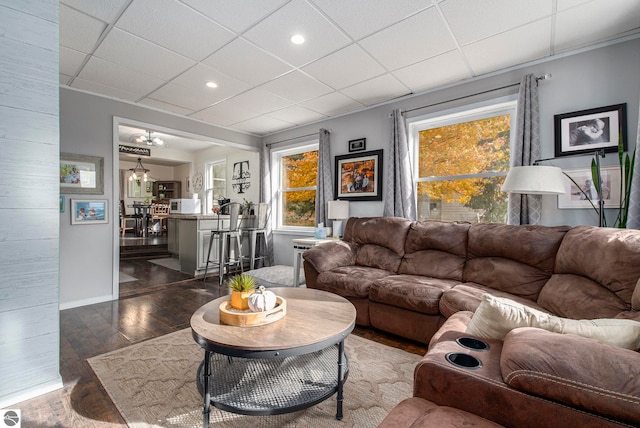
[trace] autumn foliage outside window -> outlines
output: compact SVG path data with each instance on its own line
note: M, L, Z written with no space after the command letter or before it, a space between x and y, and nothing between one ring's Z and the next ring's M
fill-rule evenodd
M281 186L282 196L281 200L282 226L306 226L313 227L315 222L315 203L318 157L318 151L314 150L296 154L282 156L281 161Z
M417 182L418 204L418 216L420 220L428 219L450 221L493 222L506 223L508 195L500 190L509 168L510 158L510 138L511 114L504 114L498 116L463 122L418 131L418 177Z

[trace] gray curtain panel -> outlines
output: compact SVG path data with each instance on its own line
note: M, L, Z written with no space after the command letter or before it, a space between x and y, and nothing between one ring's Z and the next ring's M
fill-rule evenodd
M319 129L319 143L318 164L317 181L315 205L315 224L323 223L326 226L328 226L327 211L327 202L333 199L333 182L331 174L330 134L329 130L323 129Z
M261 186L260 189L260 202L267 203L271 208L272 215L275 211L272 204L271 175L271 151L268 145L264 145L261 152L260 167ZM274 266L272 231L271 221L268 221L266 227L265 241L266 247L265 252L266 256L265 261L265 266Z
M416 203L411 161L405 121L400 110L398 108L392 112L392 128L390 150L387 171L387 178L384 191L384 216L404 217L412 220L416 220Z
M627 228L640 229L640 161L636 158L633 174L629 208L627 223ZM639 116L637 130L637 137L635 147L634 149L636 154L638 154L638 149L640 146L640 118ZM631 157L632 155L631 148L631 142L628 149Z
M513 146L515 151L512 155L512 166L528 166L540 158L539 103L538 99L537 80L533 74L528 74L523 77L520 84L517 108L517 119L516 140ZM509 197L508 212L508 224L539 224L541 215L541 195L530 195L510 193Z

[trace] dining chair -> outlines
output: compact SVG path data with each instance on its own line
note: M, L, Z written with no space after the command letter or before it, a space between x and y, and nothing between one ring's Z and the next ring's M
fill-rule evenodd
M169 204L152 204L151 209L149 231L155 234L159 233L162 234L166 229L166 224L167 218L169 214Z
M230 267L234 265L243 273L242 258L242 238L240 226L241 219L240 212L241 204L236 202L232 202L219 207L217 214L217 228L211 231L203 282L206 278L210 263L219 268L219 285L222 285L225 272L230 273ZM223 227L227 216L223 219L220 218L223 206L228 213L229 223L228 227ZM218 248L218 255L217 260L211 260L211 252L215 242ZM231 241L235 240L235 253L233 259L231 256Z
M127 230L135 230L136 226L136 220L134 216L127 215L125 209L124 201L120 200L119 210L120 226L120 231L123 238ZM133 221L134 225L129 227L128 223L128 222Z

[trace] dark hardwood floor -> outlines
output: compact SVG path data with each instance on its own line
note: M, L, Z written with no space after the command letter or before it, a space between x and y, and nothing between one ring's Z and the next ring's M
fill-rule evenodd
M228 293L225 287L219 287L217 277L211 277L205 282L141 259L121 260L120 270L137 279L121 285L121 296L119 300L60 311L60 371L64 388L12 406L22 411L22 427L86 427L125 426L124 421L88 364L86 359L188 327L191 314L203 304ZM426 346L364 328L356 327L354 334L374 340L421 355L427 352Z

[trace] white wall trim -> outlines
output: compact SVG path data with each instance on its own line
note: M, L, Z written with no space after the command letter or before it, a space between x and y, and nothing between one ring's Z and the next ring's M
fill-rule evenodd
M16 404L39 396L63 388L62 378L58 376L58 379L39 385L36 387L22 391L18 393L7 396L0 402L0 409L5 409Z
M59 309L62 310L70 309L82 306L105 302L119 299L117 295L114 299L112 295L103 295L105 296L100 296L92 298L86 299L77 300L60 304Z

